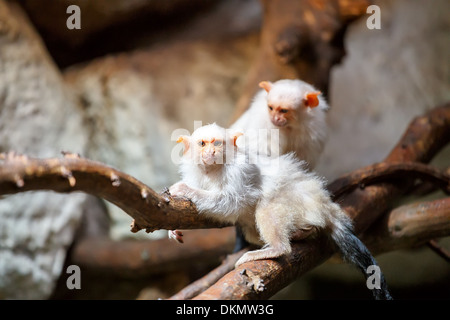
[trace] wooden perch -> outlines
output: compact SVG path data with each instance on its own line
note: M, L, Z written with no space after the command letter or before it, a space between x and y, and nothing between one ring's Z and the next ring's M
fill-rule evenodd
M173 198L166 194L159 194L138 180L122 172L98 162L82 158L77 155L66 153L63 158L43 159L35 159L9 152L0 156L3 162L0 166L0 195L14 194L20 192L42 190L50 190L62 193L80 191L94 195L109 201L119 207L135 219L132 228L132 233L144 229L149 233L159 229L192 229L218 227L225 227L226 225L218 223L198 214L194 204L187 200Z

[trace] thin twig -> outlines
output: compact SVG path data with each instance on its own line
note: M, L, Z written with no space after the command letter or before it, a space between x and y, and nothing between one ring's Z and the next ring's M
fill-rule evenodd
M433 240L428 241L427 246L441 257L447 262L450 262L450 252L443 248L438 244L436 240L432 239Z

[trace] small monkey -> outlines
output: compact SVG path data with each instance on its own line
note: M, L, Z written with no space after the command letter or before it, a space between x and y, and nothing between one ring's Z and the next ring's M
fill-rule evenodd
M319 91L309 84L300 80L291 80L285 79L274 82L263 81L258 84L262 89L256 94L252 103L249 108L231 127L245 132L249 143L256 152L265 155L276 156L292 152L301 160L305 160L310 170L314 169L321 154L327 137L328 131L326 116L329 107ZM236 241L234 252L238 251L247 245L241 231L238 226L236 230ZM272 129L277 129L278 133L274 138ZM256 134L257 138L251 137L249 133Z
M299 160L291 153L276 158L270 157L258 157L258 161L253 161L251 152L245 153L237 147L236 139L243 133L234 131L230 132L213 124L199 128L190 136L182 136L178 141L184 143L184 153L180 167L182 180L170 187L169 191L174 196L189 198L196 206L200 213L225 222L235 223L240 227L247 241L264 248L248 252L239 259L235 266L254 260L277 258L290 252L292 239L303 239L311 235L316 230L321 230L327 233L336 245L345 259L359 267L367 278L366 270L368 266L377 264L365 245L353 234L351 221L337 204L333 203L321 179L304 169L305 163ZM379 299L391 299L384 278L381 274L381 289L373 289L374 296Z
M230 132L214 124L198 128L191 136L182 136L176 141L184 143L184 150L179 170L183 179L169 188L170 195L181 196L192 200L200 212L218 220L229 223L245 225L245 233L254 235L254 242L258 237L255 227L249 222L254 221L254 211L257 203L261 196L260 191L260 175L258 167L246 160L246 154L237 151L236 140L243 133L237 132ZM168 231L169 238L182 242L182 233L176 229Z
M273 82L263 81L258 84L263 89L258 92L249 108L231 127L240 130L248 135L249 130L258 135L257 150L261 154L276 156L290 152L295 152L297 157L301 160L305 160L310 170L315 167L319 156L322 152L327 135L326 111L330 108L319 91L309 84L300 80L290 80L286 79ZM271 129L279 129L279 141L272 141ZM267 129L267 134L257 134L260 129Z

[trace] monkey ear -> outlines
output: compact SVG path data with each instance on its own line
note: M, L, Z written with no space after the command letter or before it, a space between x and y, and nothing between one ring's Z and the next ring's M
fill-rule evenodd
M268 94L269 92L270 91L272 87L272 83L269 81L263 81L259 83L259 87L263 88Z
M244 134L241 132L236 132L231 135L231 140L234 146L238 146L236 144L236 140L241 136Z
M178 143L183 142L184 146L184 149L183 154L184 154L188 151L190 143L190 140L189 142L190 137L185 135L183 135L179 137L176 142Z
M313 108L318 106L319 104L319 102L318 95L322 93L320 91L316 91L314 92L307 92L304 99L305 101L305 105L308 107Z

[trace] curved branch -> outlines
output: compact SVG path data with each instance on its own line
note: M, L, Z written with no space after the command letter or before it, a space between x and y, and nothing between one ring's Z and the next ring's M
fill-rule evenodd
M336 199L358 187L364 189L367 185L379 182L388 181L392 179L407 178L417 178L431 182L441 188L445 193L450 194L450 175L428 165L416 162L409 162L395 163L383 162L377 164L371 165L361 169L356 170L337 179L328 185L328 189L333 195L334 199Z
M221 227L225 227L224 223L219 223L198 214L194 204L186 200L173 198L166 194L158 194L149 187L131 176L98 162L82 158L77 155L66 153L64 158L36 159L10 153L1 155L3 162L0 166L0 195L14 194L20 192L42 190L50 190L62 193L80 191L100 197L118 206L135 220L132 227L133 233L143 229L150 232L160 229L191 229Z

